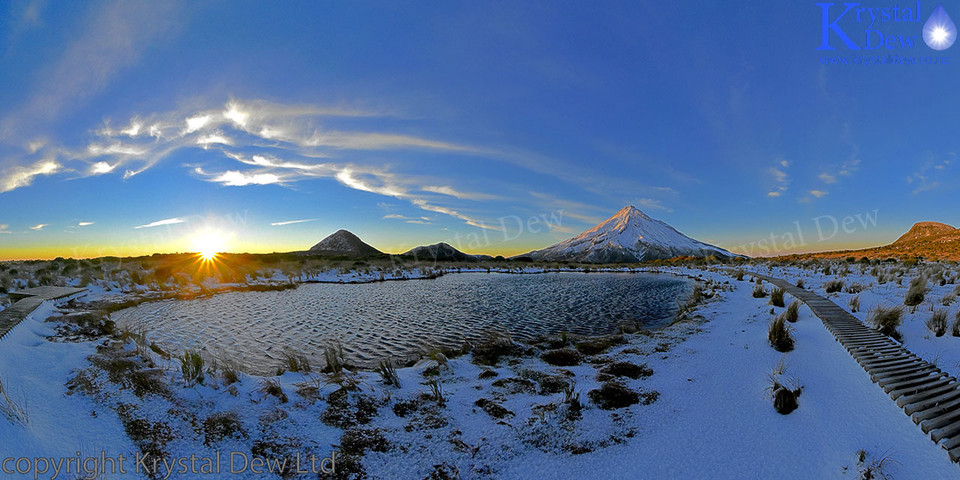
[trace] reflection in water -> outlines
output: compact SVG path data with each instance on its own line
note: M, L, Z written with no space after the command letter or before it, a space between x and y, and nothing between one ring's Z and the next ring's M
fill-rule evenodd
M400 281L366 284L305 284L294 290L263 292L232 292L201 299L152 302L112 314L117 323L144 329L149 339L170 350L199 349L213 356L238 360L251 373L271 374L280 366L285 348L306 354L313 365L323 365L323 347L333 340L340 340L349 363L370 364L387 357L402 358L437 346L458 347L468 340L479 340L489 331L506 331L519 340L564 331L580 334L604 334L616 332L622 322L636 322L651 329L669 322L676 310L676 298L688 292L688 281L669 275L616 273L551 273L531 275L491 274L451 274L432 280Z

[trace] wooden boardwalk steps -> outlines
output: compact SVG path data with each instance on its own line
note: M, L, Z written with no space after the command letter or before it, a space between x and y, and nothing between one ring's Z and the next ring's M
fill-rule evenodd
M754 273L749 274L784 289L788 293L808 305L828 329L870 376L871 380L882 388L924 432L930 434L932 440L947 450L952 461L960 463L960 383L954 378L905 349L897 342L862 323L855 317L831 301L814 293L799 288L781 279Z
M5 336L16 326L45 301L54 301L72 298L86 292L84 288L56 287L45 286L9 293L10 298L17 301L0 312L0 340Z

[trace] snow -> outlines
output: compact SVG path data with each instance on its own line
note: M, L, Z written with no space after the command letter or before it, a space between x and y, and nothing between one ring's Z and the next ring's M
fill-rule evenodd
M682 255L699 256L709 255L711 251L730 257L736 256L721 248L710 245L688 237L662 221L654 219L633 206L627 206L620 210L616 215L587 231L567 240L529 254L535 259L553 259L578 258L592 259L592 255L602 255L604 251L623 252L637 259L656 259L659 251L669 252L669 256L678 256Z
M469 356L452 359L439 368L446 404L435 409L443 425L435 429L422 426L430 418L421 412L399 418L390 407L430 391L422 374L437 363L430 360L397 371L403 388L385 386L374 372L362 372L353 377L362 393L386 403L364 429L378 429L389 443L388 452L367 451L362 461L369 479L426 478L438 464L456 468L462 478L784 478L858 478L857 450L864 449L872 460L889 454L892 478L956 478L959 469L868 376L805 306L795 327L796 350L786 355L787 374L804 386L799 409L787 416L776 413L764 392L768 374L782 356L766 343L768 321L783 309L751 296L754 283L734 280L727 271L676 267L656 270L708 280L718 296L695 310L701 320L682 322L649 334L628 335L628 342L599 357L647 364L654 372L651 377L624 381L633 390L661 393L655 403L611 411L601 410L588 400L587 392L598 387L597 366L587 363L563 369L546 365L535 357L520 357L514 362L500 361L495 379L477 379L483 368L472 363ZM254 440L296 438L305 449L323 456L342 443L343 430L317 421L329 407L330 394L340 387L323 374L288 373L275 377L291 400L285 404L262 392L263 378L244 375L234 391L211 374L206 385L184 388L178 362L157 359L174 393L172 400L150 395L141 400L128 391L108 386L106 405L81 394L65 395L65 385L77 369L90 367L87 359L103 340L77 343L51 342L55 325L42 320L56 311L46 303L0 342L0 378L12 398L26 406L28 420L21 424L0 418L0 461L8 457L64 457L122 453L130 459L138 450L110 405L131 402L146 419L167 422L178 436L165 445L174 458L249 450ZM842 277L808 269L760 265L750 269L792 281L803 277L807 288L824 295L823 285L832 278L865 285L859 318L874 304L900 305L913 269L902 272L902 286L893 281L882 285L856 265ZM906 347L927 359L936 358L953 373L960 360L960 338L932 336L923 325L934 305L956 315L957 303L942 308L939 302L955 285L933 286L924 304L906 316L902 330ZM493 382L520 376L525 369L551 374L569 370L585 406L580 421L563 420L563 394L509 393ZM201 422L216 412L234 411L249 436L206 446L189 418ZM474 405L481 398L494 399L516 415L498 421ZM296 394L297 387L316 384L320 398L312 402ZM265 478L249 472L237 475L205 475L200 478ZM830 297L845 309L853 294L841 293ZM534 409L556 403L555 413L536 414ZM582 454L569 453L569 445L588 446ZM335 281L333 272L311 277ZM130 473L108 478L144 478ZM11 478L35 478L29 473Z

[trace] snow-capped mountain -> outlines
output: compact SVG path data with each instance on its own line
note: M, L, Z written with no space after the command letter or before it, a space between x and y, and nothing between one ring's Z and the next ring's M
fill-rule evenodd
M597 263L637 262L671 258L679 256L704 257L710 256L723 257L734 257L738 256L724 249L688 237L662 221L650 217L634 206L627 206L620 210L617 214L593 228L574 237L541 250L536 250L524 255L540 261L571 261Z

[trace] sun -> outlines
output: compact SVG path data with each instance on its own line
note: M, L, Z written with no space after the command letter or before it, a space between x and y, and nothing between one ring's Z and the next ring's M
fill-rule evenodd
M221 232L212 230L206 230L195 233L191 238L191 246L192 250L198 253L202 260L211 261L216 258L218 253L225 251L227 243L227 236Z

